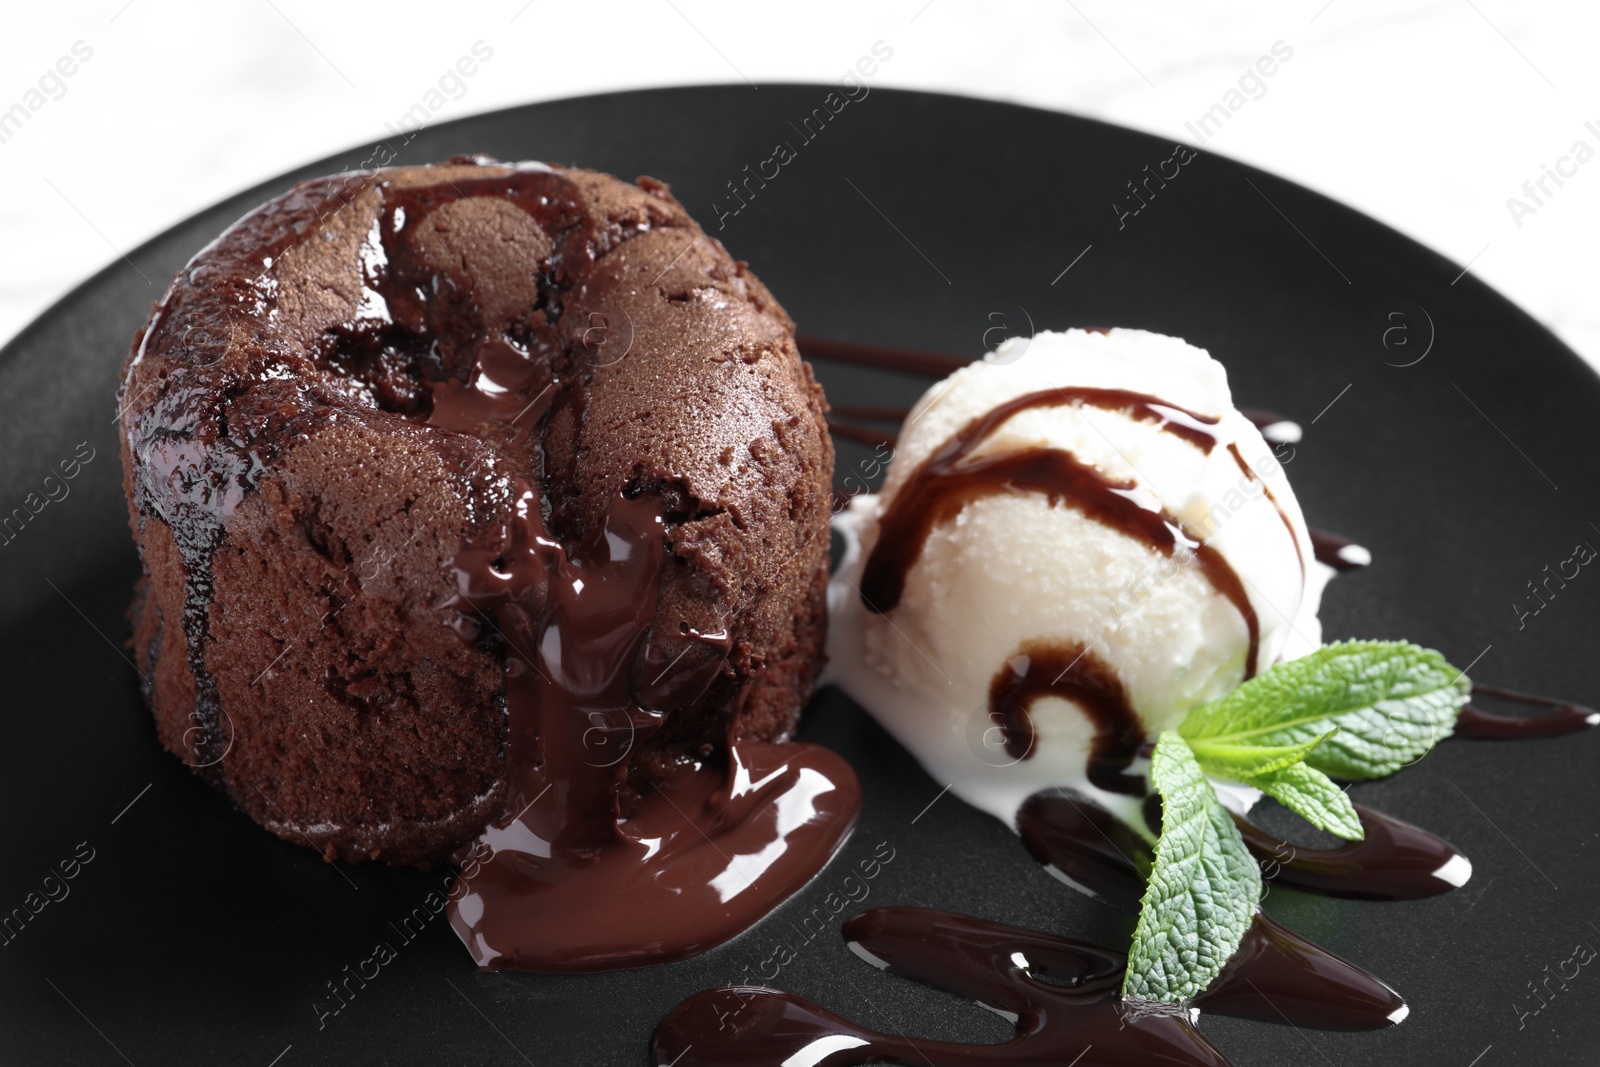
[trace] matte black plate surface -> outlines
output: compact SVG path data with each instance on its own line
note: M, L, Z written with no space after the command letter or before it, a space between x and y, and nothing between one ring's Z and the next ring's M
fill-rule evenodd
M1224 360L1239 402L1285 412L1308 428L1289 469L1309 520L1371 546L1376 565L1333 584L1324 616L1329 636L1403 637L1440 648L1482 680L1600 703L1600 577L1583 571L1520 623L1516 607L1584 541L1600 545L1594 426L1600 418L1600 380L1540 326L1454 265L1337 203L1205 153L1185 164L1133 215L1128 186L1174 155L1173 144L1093 122L1024 108L880 89L845 109L808 143L797 129L827 88L766 86L617 94L504 111L426 130L401 151L401 163L475 151L657 176L775 291L805 332L977 356L1006 329L1126 324L1183 336ZM477 973L442 919L412 931L404 920L448 874L337 866L261 832L159 746L122 647L129 590L138 570L121 493L113 392L130 337L172 273L234 218L303 177L362 164L360 149L250 190L165 234L84 284L0 353L0 516L66 487L0 549L4 743L0 748L0 916L56 896L0 943L0 1060L82 1064L645 1063L653 1025L684 996L711 985L751 980L782 945L794 953L775 981L876 1028L917 1036L1001 1040L1009 1029L983 1009L876 971L846 950L824 901L863 857L893 850L864 903L941 906L1091 940L1121 937L1125 922L1046 877L1003 826L946 796L899 747L834 690L818 697L804 733L847 754L866 780L862 824L833 867L765 923L718 950L674 966L585 977ZM1600 1054L1600 964L1552 981L1580 941L1600 948L1596 736L1521 743L1452 742L1396 778L1355 788L1361 800L1448 837L1475 863L1463 890L1411 904L1353 904L1277 889L1265 905L1276 918L1375 971L1410 999L1411 1019L1385 1033L1333 1034L1206 1016L1201 1027L1238 1065L1446 1063L1593 1063ZM818 365L835 403L909 404L927 384L898 374ZM795 154L736 215L729 186L761 168L781 141ZM70 482L46 481L83 441L94 455ZM841 442L838 478L859 470L873 450ZM329 990L362 969L342 1010ZM380 968L369 963L380 941L396 954ZM79 853L74 879L49 878Z

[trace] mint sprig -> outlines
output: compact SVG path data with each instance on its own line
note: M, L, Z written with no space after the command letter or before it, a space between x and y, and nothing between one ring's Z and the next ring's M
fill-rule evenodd
M1336 729L1299 743L1286 745L1253 745L1236 740L1201 737L1185 738L1194 754L1208 774L1242 781L1246 778L1267 775L1302 762L1324 741L1337 733Z
M1417 760L1452 732L1459 709L1470 695L1470 682L1437 652L1405 642L1349 641L1324 646L1303 658L1276 665L1219 700L1192 710L1178 729L1186 741L1258 747L1293 746L1339 730L1305 758L1306 764L1333 777L1367 779L1385 776Z
M1255 786L1324 831L1355 841L1365 836L1351 800L1331 778L1364 779L1382 777L1418 760L1449 734L1472 689L1469 680L1438 653L1406 642L1348 641L1325 646L1303 658L1277 665L1218 700L1191 710L1177 729L1160 735L1149 772L1163 803L1163 826L1130 951L1123 996L1178 1003L1201 993L1239 947L1261 895L1261 874L1206 775Z
M1251 921L1262 890L1261 874L1230 815L1222 806L1193 752L1178 734L1168 730L1160 736L1151 759L1151 779L1163 801L1162 829L1135 930L1122 995L1157 1001L1181 1002L1203 991L1237 949Z
M1261 790L1298 814L1319 829L1347 840L1363 840L1364 832L1360 820L1347 794L1326 775L1304 763L1298 763L1266 775L1249 778L1245 783Z
M1260 790L1302 816L1318 828L1349 840L1364 839L1364 830L1348 796L1323 773L1308 765L1312 753L1325 741L1337 734L1337 727L1300 744L1253 747L1236 739L1221 741L1198 739L1189 743L1206 775L1233 780Z

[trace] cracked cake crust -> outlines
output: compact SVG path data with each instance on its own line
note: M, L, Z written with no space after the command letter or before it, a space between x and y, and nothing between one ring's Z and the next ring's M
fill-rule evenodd
M693 222L663 184L572 169L457 159L448 164L339 175L303 183L243 218L181 271L133 343L120 395L125 486L145 575L131 611L134 649L162 743L274 834L337 858L421 865L450 859L505 809L506 723L502 651L493 632L463 639L450 603L459 553L507 543L514 480L535 486L551 532L566 542L597 526L618 491L659 493L667 521L667 557L652 640L687 669L724 652L703 636L726 633L726 659L716 683L629 757L639 789L676 760L699 758L730 741L787 738L814 684L822 653L832 458L821 391L797 353L791 320L757 279ZM510 373L521 414L490 416L495 383ZM396 205L413 213L402 233Z

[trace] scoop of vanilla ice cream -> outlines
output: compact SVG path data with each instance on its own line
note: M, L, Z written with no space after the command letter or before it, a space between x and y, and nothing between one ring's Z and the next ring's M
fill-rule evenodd
M862 605L862 567L879 536L879 521L925 460L973 420L1022 395L1073 386L1139 392L1216 422L1195 422L1216 440L1212 448L1127 410L1079 404L1027 408L1002 423L973 450L975 456L1041 448L1064 450L1113 480L1135 483L1131 493L1219 553L1240 580L1259 624L1258 669L1308 651L1321 641L1316 607L1330 570L1315 562L1307 528L1278 458L1252 423L1234 408L1222 364L1177 338L1118 328L1107 333L1074 330L1015 340L930 388L906 420L882 493L856 497L836 521L847 549L830 587L830 675L959 796L1009 823L1026 797L1051 786L1071 786L1125 812L1133 801L1099 792L1085 778L1094 725L1078 705L1057 695L1040 698L1030 709L1035 739L1026 759L1008 754L989 715L990 682L1028 643L1083 647L1116 675L1151 739L1198 704L1220 697L1245 679L1249 634L1245 617L1189 552L1166 553L1093 517L1084 507L1033 492L1011 491L977 497L932 530L895 606L881 616Z

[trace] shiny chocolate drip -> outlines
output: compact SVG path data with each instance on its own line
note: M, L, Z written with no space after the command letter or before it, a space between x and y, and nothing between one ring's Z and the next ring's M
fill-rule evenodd
M830 362L852 363L933 378L942 378L970 364L971 359L955 356L921 352L801 334L796 340L801 353L806 359Z
M265 357L242 366L231 356L242 338L259 342L276 301L276 281L265 268L304 236L306 216L331 216L347 203L344 192L326 181L306 183L237 222L229 232L236 240L215 242L176 276L140 336L130 369L147 358L169 360L173 366L157 390L148 384L135 396L125 396L126 382L119 388L119 411L128 421L135 503L140 514L154 516L168 526L183 562L184 592L181 620L187 665L196 682L195 706L183 737L186 764L216 783L224 779L221 763L233 744L233 725L222 709L216 681L207 665L214 586L213 561L225 538L225 525L247 494L253 493L284 445L329 417L292 360L267 346ZM269 439L230 434L222 412L232 398L253 388L270 397L246 417L274 421L280 432ZM348 175L349 188L365 189L369 176ZM163 328L169 315L189 322L183 330ZM148 390L157 394L147 411L138 410Z
M1461 709L1453 736L1460 738L1500 740L1546 738L1578 732L1600 724L1600 713L1588 707L1560 700L1475 683L1472 688L1473 696L1488 696L1511 702L1552 709L1544 713L1531 716L1510 716L1488 712L1469 704Z
M1134 915L1138 912L1154 857L1153 843L1133 827L1081 793L1063 787L1034 794L1022 805L1017 817L1017 830L1026 849L1053 877L1117 909ZM1159 796L1151 795L1159 811Z
M1309 532L1315 557L1317 561L1338 571L1344 572L1360 569L1368 565L1368 559L1364 549L1355 543L1339 535L1313 528ZM1358 550L1354 553L1346 550Z
M1247 846L1260 862L1264 880L1341 898L1390 901L1416 899L1442 894L1465 884L1472 866L1452 845L1433 834L1356 803L1366 839L1320 850L1280 840L1239 816L1234 819ZM1146 837L1079 792L1061 789L1038 793L1025 802L1018 816L1018 829L1024 846L1053 876L1118 909L1136 913L1153 859L1153 846Z
M456 562L463 638L474 639L479 621L494 625L504 640L510 721L508 818L486 829L481 839L493 854L468 877L449 907L450 922L481 968L578 972L669 961L707 949L748 927L801 886L830 859L854 823L860 795L854 773L840 756L815 745L734 744L724 756L678 767L640 794L629 785L629 756L673 711L699 700L723 668L719 657L696 669L677 670L651 642L665 538L659 502L648 495L617 497L602 529L564 551L547 537L532 491L522 493L510 550L493 559L489 550L467 550Z
M1258 912L1236 951L1213 982L1191 1002L1196 1008L1224 1015L1329 1030L1375 1030L1398 1024L1410 1011L1398 992L1360 967L1324 949Z
M1346 842L1332 848L1315 849L1279 840L1236 815L1235 821L1247 846L1261 863L1264 879L1341 898L1392 901L1418 899L1438 895L1460 887L1471 874L1471 865L1452 845L1431 833L1357 803L1354 807L1366 834L1363 840Z
M550 371L550 362L502 338L488 339L480 349L466 384L450 378L432 386L432 405L427 417L428 425L470 433L489 422L511 428L513 439L524 440L540 425L553 404L560 383Z
M881 518L878 538L864 565L861 586L862 603L875 613L888 613L899 603L908 573L920 557L927 538L937 525L953 520L972 501L1004 493L1038 491L1054 503L1065 502L1090 517L1169 556L1181 549L1191 553L1214 588L1234 605L1246 623L1250 639L1244 677L1255 675L1259 644L1259 620L1240 579L1220 553L1189 534L1176 519L1138 494L1134 482L1111 479L1066 451L1034 448L973 456L973 452L1002 424L1023 410L1080 403L1127 412L1210 451L1217 439L1205 428L1217 421L1167 404L1154 397L1117 389L1049 389L1016 397L968 423L913 471Z
M374 399L383 407L442 428L472 433L502 446L532 436L561 384L552 370L566 352L555 325L560 316L561 292L592 268L594 227L577 186L566 174L538 164L519 164L509 174L458 178L431 184L401 186L378 174L372 177L381 205L361 252L363 293L356 317L329 336L332 362L374 383ZM440 272L439 254L429 255L429 217L449 204L471 198L505 201L532 218L551 241L546 259L535 266L538 293L534 307L521 309L514 322L502 322L479 305L475 289Z
M753 924L825 866L853 825L860 798L854 771L838 756L814 745L731 744L651 776L636 772L633 757L676 711L698 707L727 668L727 635L655 631L658 591L668 557L666 507L647 484L619 486L601 526L565 543L546 525L541 428L557 406L581 412L586 393L585 341L568 346L559 335L560 295L592 267L592 223L571 178L535 164L505 174L406 187L379 180L380 210L362 253L364 291L359 316L329 338L332 360L361 371L381 406L477 440L515 503L505 530L462 549L453 561L457 592L444 606L463 641L498 645L504 657L507 718L506 815L486 830L449 906L450 922L480 967L587 972L667 961L708 949ZM539 263L536 305L491 313L428 252L434 211L465 197L503 199L535 219L551 244ZM714 648L716 655L674 656L685 640Z
M1088 778L1094 785L1109 792L1143 796L1146 791L1145 777L1126 773L1146 740L1141 718L1133 708L1117 673L1086 646L1045 642L1025 642L992 679L989 694L989 716L1002 730L1007 753L1022 760L1032 755L1035 735L1029 709L1036 700L1052 696L1068 700L1089 719L1095 729L1088 761Z

